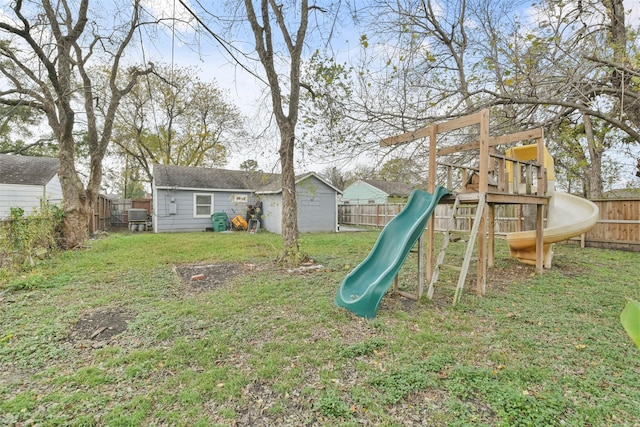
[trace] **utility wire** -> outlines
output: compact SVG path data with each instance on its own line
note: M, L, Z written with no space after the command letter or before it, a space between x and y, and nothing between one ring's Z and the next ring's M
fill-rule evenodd
M260 81L264 84L268 86L268 82L267 82L260 76L250 69L240 61L227 45L228 43L207 26L201 18L182 0L178 0L180 3L195 20L216 40L231 57L239 66Z

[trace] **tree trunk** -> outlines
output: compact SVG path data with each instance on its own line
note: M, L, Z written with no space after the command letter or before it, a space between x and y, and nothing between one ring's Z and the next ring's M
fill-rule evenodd
M283 244L282 263L286 266L294 266L299 265L299 261L300 253L298 239L297 212L297 207L294 166L294 145L295 137L293 129L289 127L280 127L286 131L281 134L281 144L279 152L282 169L281 182L282 180L282 228Z
M603 188L602 177L602 165L603 147L601 141L597 141L593 131L593 127L591 119L589 115L583 115L583 122L585 127L585 131L590 161L590 167L584 168L585 172L585 181L587 188L587 197L593 199L602 197Z
M59 177L64 196L63 203L64 220L63 225L64 244L66 249L72 249L82 245L86 237L90 216L92 211L89 200L83 185L78 176L73 157L67 150L61 150L60 157Z

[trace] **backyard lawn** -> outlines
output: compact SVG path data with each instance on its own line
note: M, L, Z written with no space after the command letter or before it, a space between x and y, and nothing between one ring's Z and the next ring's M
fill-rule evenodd
M273 264L281 245L281 237L265 233L115 234L88 242L85 249L58 254L37 264L30 272L14 275L0 271L0 425L83 426L261 426L346 425L629 426L640 425L640 353L625 333L618 320L627 298L640 299L640 264L638 254L557 244L554 268L537 277L532 268L509 258L504 241L497 241L497 267L490 270L487 296L474 296L471 276L459 306L451 307L452 291L437 288L434 300L418 303L387 293L374 320L363 320L332 303L343 277L369 254L378 232L301 235L301 248L315 263L308 269L288 271ZM409 290L416 288L415 255L411 255L401 274L401 286Z

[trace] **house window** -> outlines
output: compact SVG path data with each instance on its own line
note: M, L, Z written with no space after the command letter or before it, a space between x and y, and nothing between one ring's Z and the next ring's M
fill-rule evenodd
M368 199L368 204L375 204L375 199Z
M208 218L212 215L214 211L213 200L213 194L200 194L196 193L194 196L194 213L193 218Z

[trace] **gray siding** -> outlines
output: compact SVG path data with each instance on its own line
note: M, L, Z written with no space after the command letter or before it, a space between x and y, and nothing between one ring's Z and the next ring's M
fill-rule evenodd
M315 177L311 176L296 185L298 216L298 228L300 233L321 232L327 232L336 231L337 225L336 198L336 194L335 190L329 187Z
M194 194L213 194L214 201L213 212L225 211L230 218L240 213L246 220L246 210L247 204L256 205L256 195L248 190L246 193L215 190L177 189L158 189L154 184L153 195L154 210L153 214L154 232L179 232L202 231L213 226L210 218L194 218ZM296 188L298 212L298 228L301 233L318 232L335 232L337 228L337 209L336 190L312 175L297 184ZM282 192L274 193L259 193L257 197L262 203L262 229L277 234L282 234ZM247 195L247 202L235 203L234 198L236 194Z
M153 219L155 232L179 232L202 231L212 227L212 221L210 217L202 218L194 218L194 194L213 194L213 212L226 212L229 217L239 214L246 218L247 204L255 203L255 197L250 193L227 192L200 190L177 190L155 189L154 194L154 203L155 207ZM235 203L235 194L247 196L247 202Z
M321 232L335 232L337 228L336 191L311 175L296 185L296 195L298 215L298 231L302 233ZM263 227L268 231L278 234L282 234L282 192L274 194L264 194L260 196L263 203L264 216Z

